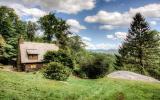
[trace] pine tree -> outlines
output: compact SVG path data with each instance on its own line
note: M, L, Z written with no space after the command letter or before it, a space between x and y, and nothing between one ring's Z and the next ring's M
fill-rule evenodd
M118 65L123 65L123 68L127 67L130 71L131 70L135 69L139 71L143 74L148 74L149 70L158 65L159 63L160 54L159 43L160 38L159 37L158 32L154 31L150 31L150 29L149 25L143 16L139 13L137 13L133 18L133 20L130 26L128 33L128 35L126 39L119 50L119 54L121 55L116 55L117 61L116 65L121 61L122 64L120 64ZM129 66L127 65L131 66L132 67L128 67Z

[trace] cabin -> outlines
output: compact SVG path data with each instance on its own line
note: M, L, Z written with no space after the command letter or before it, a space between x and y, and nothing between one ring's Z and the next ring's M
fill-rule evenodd
M58 51L59 47L54 44L44 43L28 42L24 42L21 38L19 41L19 48L17 62L17 67L19 71L34 71L39 69L42 68L44 63L43 58L44 54L48 51L54 51L52 50Z

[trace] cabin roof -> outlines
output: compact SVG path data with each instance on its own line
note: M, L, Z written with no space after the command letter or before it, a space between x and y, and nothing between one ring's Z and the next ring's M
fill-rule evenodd
M43 43L29 42L24 42L20 44L20 49L21 63L32 63L39 62L43 62L43 57L46 52L49 51L55 50L56 51L59 49L58 46L54 45L56 44ZM29 60L28 58L28 54L37 54L38 56L38 60Z

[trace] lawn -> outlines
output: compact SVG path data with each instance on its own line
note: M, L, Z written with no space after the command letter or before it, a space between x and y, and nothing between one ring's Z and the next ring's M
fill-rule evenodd
M70 77L67 82L62 82L50 80L48 80L42 77L40 73L35 73L15 72L4 71L0 69L0 100L160 100L160 84L156 83L149 83L137 81L131 81L114 79L106 78L107 77L100 79L93 80L85 79L80 79L73 76Z

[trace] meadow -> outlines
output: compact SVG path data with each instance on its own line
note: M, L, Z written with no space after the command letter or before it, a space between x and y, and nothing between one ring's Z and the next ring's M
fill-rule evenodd
M100 79L81 79L74 76L70 76L68 80L64 82L62 81L57 81L45 79L41 74L40 72L36 72L36 73L32 72L28 73L24 72L15 72L5 71L1 69L0 70L0 100L160 100L160 84L156 83L150 83L138 81L133 81L117 79L113 79L105 77Z

